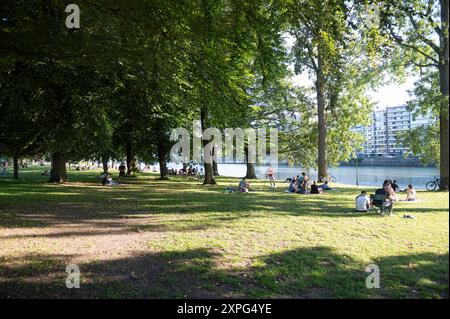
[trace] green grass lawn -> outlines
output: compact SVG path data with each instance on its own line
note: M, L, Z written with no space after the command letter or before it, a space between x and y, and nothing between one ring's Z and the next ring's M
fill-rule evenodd
M448 298L449 248L449 193L419 192L422 203L396 203L393 217L386 217L354 212L354 199L361 189L336 184L338 190L321 195L299 195L283 193L288 184L280 184L273 192L264 181L251 181L256 192L245 194L223 192L227 186L237 186L238 180L229 178L218 178L218 186L202 186L199 182L179 177L164 182L156 180L156 175L144 174L125 180L126 185L115 187L102 187L98 178L99 171L69 172L70 183L51 186L40 173L45 169L35 167L21 170L21 180L15 181L10 176L0 176L0 297L117 298L121 297L146 298L277 298ZM67 264L77 264L81 272L81 289L67 289L65 285ZM379 265L381 288L367 289L365 267L370 264ZM415 215L415 219L402 218L404 214Z

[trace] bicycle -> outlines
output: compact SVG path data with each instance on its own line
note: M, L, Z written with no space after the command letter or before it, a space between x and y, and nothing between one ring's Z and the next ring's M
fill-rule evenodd
M328 176L328 181L333 183L337 183L337 178L334 176L330 174Z
M428 191L432 191L436 190L436 188L440 187L440 179L438 177L434 176L434 180L433 181L429 181L426 185L427 192Z
M324 178L321 176L319 176L317 181L320 182L325 182L325 181L333 183L337 183L337 179L333 176L334 175L328 174L326 178Z

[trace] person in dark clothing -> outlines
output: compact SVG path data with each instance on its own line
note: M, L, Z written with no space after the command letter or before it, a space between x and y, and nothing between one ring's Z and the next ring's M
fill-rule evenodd
M119 167L119 178L124 178L125 176L126 167L125 166L122 162L121 165Z
M400 190L399 186L398 185L396 180L394 180L391 184L392 189L396 192L399 192Z
M390 185L389 181L385 181L382 188L378 189L375 191L375 195L381 195L385 198L384 202L374 200L373 204L378 205L384 205L388 210L390 216L392 214L393 206L394 199L391 198L391 195L388 189Z
M318 185L317 185L316 181L314 181L310 188L310 194L320 194L320 190Z

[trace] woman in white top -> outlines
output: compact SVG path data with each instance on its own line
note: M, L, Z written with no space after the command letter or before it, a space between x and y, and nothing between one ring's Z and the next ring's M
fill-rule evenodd
M414 185L409 184L406 190L406 195L407 193L406 200L407 201L415 201L417 200L416 195L416 191L413 186Z

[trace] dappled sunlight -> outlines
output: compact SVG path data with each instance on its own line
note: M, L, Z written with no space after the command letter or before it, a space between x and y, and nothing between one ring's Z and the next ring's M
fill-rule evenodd
M117 257L110 259L99 258L93 262L85 262L77 255L17 255L10 259L0 257L0 272L6 276L0 277L0 293L8 292L11 297L18 291L14 288L20 286L24 297L32 296L37 290L42 291L42 297L51 296L65 297L75 293L77 297L175 297L197 298L202 297L226 297L239 296L271 298L279 297L310 298L350 297L357 298L374 298L382 296L390 298L407 297L448 297L445 287L445 278L432 269L441 270L448 266L448 255L426 254L391 255L374 260L380 267L380 271L384 279L381 289L367 289L365 285L365 264L326 246L312 246L314 247L286 249L282 252L272 253L251 257L238 263L230 263L223 260L224 252L216 248L196 248L167 250L162 252L133 253L128 256ZM80 289L71 292L63 286L65 275L65 264L77 260L83 276ZM400 282L387 280L394 275L401 278ZM416 261L414 267L407 266L410 260ZM117 287L112 291L107 287ZM130 289L136 293L130 295Z
M74 175L70 184L49 185L40 180L2 184L2 192L8 196L0 196L0 281L6 284L0 294L20 290L31 297L44 288L48 296L75 297L220 297L276 297L313 298L346 297L441 297L446 295L448 272L442 267L448 264L448 194L420 192L421 203L397 202L394 209L395 216L382 218L375 214L354 212L354 198L362 189L338 185L339 190L316 196L284 193L284 186L271 191L262 181L250 181L257 191L248 193L225 193L225 187L238 184L236 179L218 177L219 185L204 187L198 182L178 177L162 182L152 176L138 177L120 187L105 187L100 185L95 172L83 172L82 176ZM367 290L364 285L364 267L370 263L380 263L390 274L384 274L387 285L377 292ZM84 289L71 296L64 288L65 264L75 262L82 268ZM415 215L416 219L403 219L403 214ZM413 279L406 278L413 271Z

